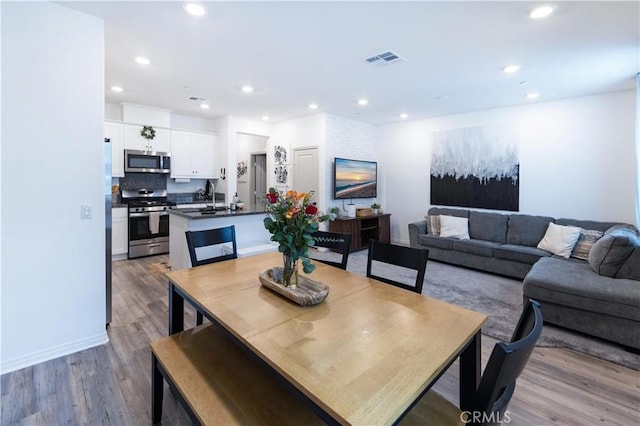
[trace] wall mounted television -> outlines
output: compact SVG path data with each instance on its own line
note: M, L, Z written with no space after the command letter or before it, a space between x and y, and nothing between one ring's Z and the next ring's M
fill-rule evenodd
M334 167L334 199L371 198L377 197L377 162L339 158L335 158Z

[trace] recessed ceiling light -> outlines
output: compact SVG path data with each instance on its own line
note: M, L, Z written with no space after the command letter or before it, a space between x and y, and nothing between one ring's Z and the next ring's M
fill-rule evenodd
M535 9L531 12L529 16L534 19L539 19L544 18L550 15L554 10L554 8L550 6L542 6Z
M271 118L267 116L263 116L262 119L262 120L267 121L271 120L269 119Z
M112 86L111 89L112 91L117 92L122 92L123 90L123 88L119 86Z
M206 13L204 8L200 5L191 3L184 6L184 9L189 13L195 16L201 16L205 14Z
M514 73L520 70L521 66L513 64L511 65L506 66L501 70L506 73Z
M314 110L318 108L318 105L314 103L312 103L308 105L309 108Z
M149 65L150 63L149 59L148 59L144 57L136 57L135 60L138 64L145 65Z
M359 105L364 106L368 104L369 102L368 100L363 98L364 99L360 99L357 101Z
M199 106L203 109L208 109L210 108L209 104L205 103L203 103Z
M526 98L529 99L535 99L539 97L541 95L537 92L533 92L526 94Z
M401 115L400 113L400 118L404 119L408 118L408 114L406 113L402 113Z
M242 86L241 90L246 93L250 93L254 91L254 89L253 87L248 85L243 85L245 86Z

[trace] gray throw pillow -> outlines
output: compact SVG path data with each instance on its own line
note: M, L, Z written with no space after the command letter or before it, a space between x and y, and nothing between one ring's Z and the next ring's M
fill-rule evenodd
M440 216L438 215L426 215L425 217L427 224L427 233L430 235L440 236L440 229L441 228L440 221Z
M631 229L623 229L620 228L605 232L604 236L594 243L589 253L589 263L593 271L601 275L609 277L616 277L621 267L629 258L633 252L640 244L640 239L635 231Z
M580 236L574 247L571 257L583 260L588 260L590 250L593 246L597 240L603 236L603 232L596 230L591 230L581 229Z

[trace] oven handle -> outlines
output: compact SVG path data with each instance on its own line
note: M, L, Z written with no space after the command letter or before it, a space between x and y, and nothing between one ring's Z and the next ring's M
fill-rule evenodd
M140 217L149 217L151 213L147 212L142 212L144 213L129 213L129 217L131 218ZM170 214L167 212L159 212L159 216L166 216Z

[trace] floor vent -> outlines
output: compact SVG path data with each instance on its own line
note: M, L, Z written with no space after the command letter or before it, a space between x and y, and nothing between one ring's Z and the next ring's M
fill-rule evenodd
M385 67L397 63L402 62L406 62L406 59L401 56L396 52L392 51L387 51L367 58L366 57L365 62L375 65L379 67Z

